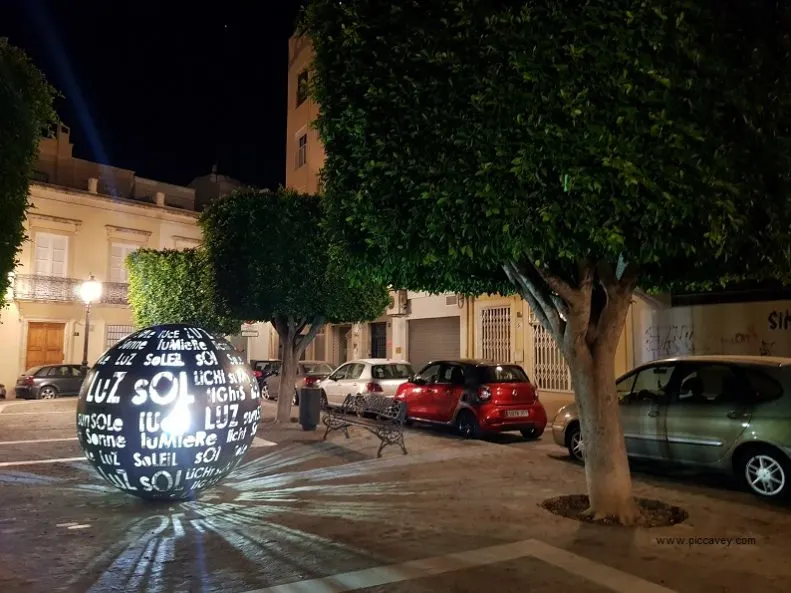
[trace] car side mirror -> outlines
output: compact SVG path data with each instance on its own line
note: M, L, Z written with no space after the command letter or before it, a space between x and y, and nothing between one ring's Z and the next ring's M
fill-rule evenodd
M414 377L412 382L416 385L422 386L427 384L426 380L418 376Z

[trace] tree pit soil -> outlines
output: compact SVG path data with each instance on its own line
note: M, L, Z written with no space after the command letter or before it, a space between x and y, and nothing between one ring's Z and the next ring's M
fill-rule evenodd
M617 517L610 516L597 520L590 516L583 514L589 507L588 495L575 494L551 498L543 501L539 506L557 515L591 524L606 526L622 526ZM688 518L688 513L682 508L666 504L656 500L637 498L635 500L639 510L639 516L635 524L629 526L646 528L663 527L679 524Z

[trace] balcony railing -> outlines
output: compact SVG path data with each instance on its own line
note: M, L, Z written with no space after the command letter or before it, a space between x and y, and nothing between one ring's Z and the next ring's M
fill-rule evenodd
M25 275L19 274L14 277L14 285L13 292L15 301L58 302L64 303L79 302L78 289L83 280L71 278L35 275ZM106 282L102 284L103 289L101 304L124 305L128 303L128 283L110 283Z

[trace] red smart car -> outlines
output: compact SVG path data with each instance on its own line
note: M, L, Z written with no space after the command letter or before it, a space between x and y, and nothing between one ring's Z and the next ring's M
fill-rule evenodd
M547 423L546 413L538 398L536 389L520 366L508 363L503 364L468 360L432 361L416 375L399 387L394 399L406 402L408 420L453 426L466 438L475 438L490 432L519 431L527 439L536 439L543 433Z

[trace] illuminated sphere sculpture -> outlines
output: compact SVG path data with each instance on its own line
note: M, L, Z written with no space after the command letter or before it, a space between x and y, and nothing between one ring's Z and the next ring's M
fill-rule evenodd
M86 457L107 481L129 494L152 500L181 500L193 498L198 492L217 483L237 466L254 439L260 418L260 390L250 367L226 340L214 337L203 329L189 325L174 324L151 327L134 333L108 350L88 373L81 389L77 411L78 438Z

